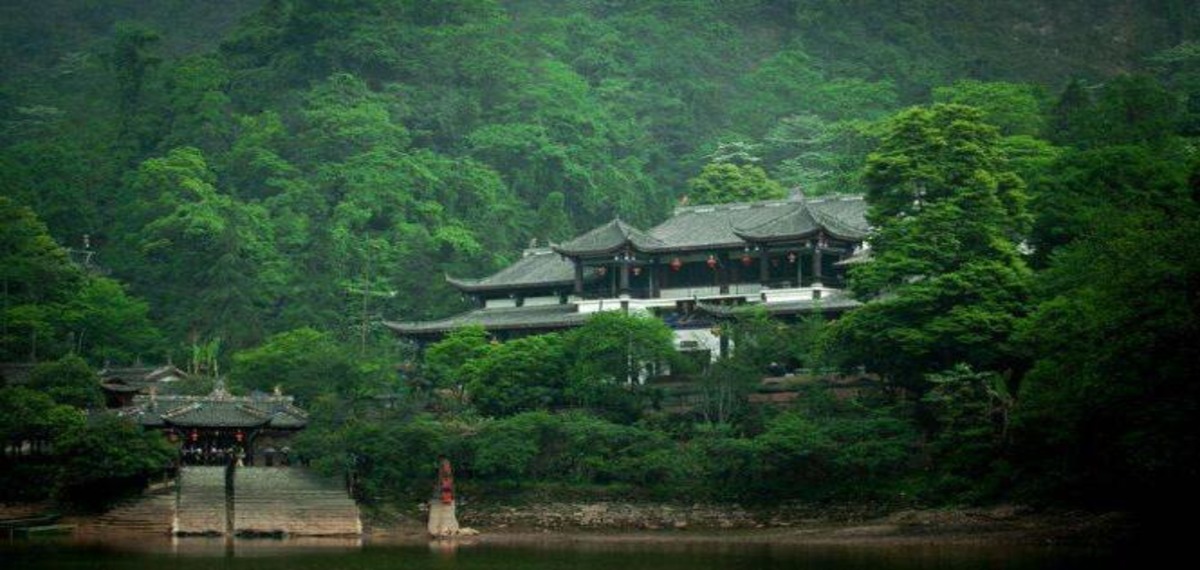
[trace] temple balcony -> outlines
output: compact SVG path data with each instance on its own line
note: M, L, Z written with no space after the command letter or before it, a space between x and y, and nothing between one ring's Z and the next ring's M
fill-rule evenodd
M794 301L820 300L842 292L841 288L831 286L821 283L814 283L805 287L797 287L765 289L761 292L760 301L766 303L778 303Z

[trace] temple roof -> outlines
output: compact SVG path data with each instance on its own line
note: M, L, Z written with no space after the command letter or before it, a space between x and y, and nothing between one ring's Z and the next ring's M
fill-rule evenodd
M842 311L861 306L862 303L854 299L847 294L839 291L828 295L818 300L807 299L765 303L756 303L733 306L702 303L697 304L697 308L716 317L731 317L745 314L759 310L766 310L771 316L800 314L833 311Z
M753 242L804 239L815 235L822 230L835 237L851 240L860 240L866 238L868 227L865 218L866 204L860 197L840 197L793 202L791 207L780 215L757 225L738 225L734 231L742 239Z
M120 415L132 417L145 426L163 426L219 428L267 428L296 429L303 428L307 423L307 413L293 405L293 397L278 395L232 396L220 388L206 396L136 396L132 406L121 410Z
M527 249L522 258L493 275L477 279L454 278L447 276L447 281L455 287L463 291L469 292L557 286L568 286L573 283L574 271L573 264L549 248Z
M440 320L417 322L384 322L385 326L394 331L405 335L440 334L470 325L479 325L489 330L537 330L566 328L579 325L586 321L589 314L578 312L575 304L557 304L523 307L487 308L470 311Z
M566 256L583 256L609 254L631 246L634 250L648 251L666 248L667 244L645 232L627 224L619 219L615 219L567 242L554 246L554 250Z
M100 371L101 383L101 388L107 391L117 393L147 393L152 386L161 391L173 382L188 378L188 374L172 365L159 366L128 367L122 368L106 368Z
M840 196L815 199L797 198L755 202L678 207L669 219L645 232L632 227L617 219L553 249L566 256L589 256L609 254L627 247L646 253L680 252L744 246L749 241L778 241L807 238L822 230L831 236L854 241L865 239L867 234L866 205L861 196Z
M798 207L799 202L784 200L758 202L693 206L677 208L673 216L648 232L666 245L657 251L684 251L743 246L746 242L736 234L735 228L759 225L776 218Z

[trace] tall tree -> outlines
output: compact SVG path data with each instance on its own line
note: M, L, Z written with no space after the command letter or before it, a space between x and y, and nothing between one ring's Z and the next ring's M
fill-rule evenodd
M996 128L983 124L981 111L954 104L902 111L890 121L879 149L869 157L866 173L870 221L875 229L871 239L872 261L851 270L851 287L860 297L877 299L833 324L833 331L846 364L863 364L910 388L923 389L922 374L944 370L961 362L984 369L1003 369L1014 365L1008 340L1027 296L1028 271L1016 247L1026 227L1022 181L1007 169Z

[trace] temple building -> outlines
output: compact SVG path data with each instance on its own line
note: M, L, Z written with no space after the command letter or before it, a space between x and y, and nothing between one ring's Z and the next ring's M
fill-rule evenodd
M220 380L209 395L200 396L148 394L134 396L131 405L118 411L120 415L132 418L145 427L164 431L169 439L180 446L181 461L186 465L221 464L240 457L245 465L266 465L285 464L290 461L288 439L308 425L308 413L294 405L293 397L279 394L259 394L248 396L232 396Z
M188 379L189 375L173 365L161 366L107 367L99 372L101 388L105 396L106 406L110 408L122 408L132 405L135 395L148 395L152 391L159 393L168 392L174 383Z
M860 195L811 199L798 196L782 200L679 207L668 220L645 231L617 219L561 244L526 250L522 258L493 275L477 279L446 278L478 306L473 310L441 320L418 322L384 322L396 335L422 342L432 341L457 328L478 324L501 339L578 327L594 312L616 310L654 314L674 329L676 346L682 351L708 351L712 358L725 348L714 325L716 321L751 306L760 306L772 315L785 317L814 312L836 314L859 305L844 292L844 266L864 256L868 231L865 202Z

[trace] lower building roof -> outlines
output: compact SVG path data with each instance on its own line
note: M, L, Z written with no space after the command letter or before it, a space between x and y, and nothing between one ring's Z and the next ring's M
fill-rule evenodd
M263 428L296 429L303 428L307 423L307 413L293 405L291 396L238 397L215 392L207 396L136 396L133 405L120 411L121 415L136 419L140 424L150 427L174 426L184 428Z
M733 306L702 303L698 304L698 309L717 317L730 317L742 315L758 310L764 310L772 316L788 315L832 311L843 311L861 306L861 302L852 298L847 294L838 292L819 299L794 300L764 303L753 303Z
M384 322L385 326L397 333L404 335L429 335L440 334L464 327L477 325L489 330L549 330L567 328L583 324L587 319L589 314L579 312L576 304L556 304L521 307L486 308L466 312L440 320L417 322Z

